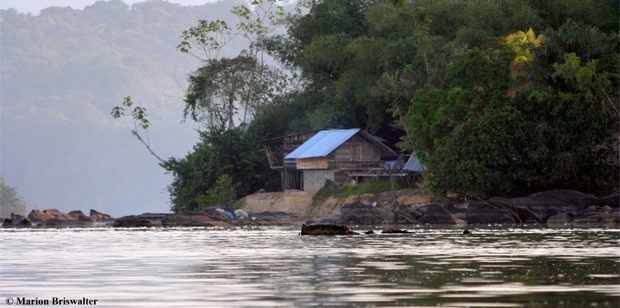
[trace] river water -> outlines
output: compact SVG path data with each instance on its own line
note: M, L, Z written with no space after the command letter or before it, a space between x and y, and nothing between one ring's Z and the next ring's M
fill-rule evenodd
M455 229L415 229L409 234L320 237L300 236L297 230L270 227L261 229L100 229L0 230L0 306L20 298L42 300L56 298L77 299L97 299L97 307L149 307L314 306L325 305L362 306L532 307L620 307L620 229L476 229L468 236Z

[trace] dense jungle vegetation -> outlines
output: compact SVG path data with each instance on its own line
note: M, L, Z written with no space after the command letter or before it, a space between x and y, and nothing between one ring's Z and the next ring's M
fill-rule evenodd
M393 147L406 152L415 152L426 166L423 187L436 194L454 192L474 198L494 196L517 196L543 190L559 188L601 193L617 186L618 170L610 164L620 116L618 89L619 75L619 1L585 0L529 1L525 0L473 1L338 0L301 1L296 12L287 13L274 1L256 1L247 6L241 5L232 8L240 21L235 25L216 20L202 20L183 33L178 50L201 58L201 67L191 74L185 100L185 117L205 124L200 140L186 157L162 161L162 166L176 177L170 188L173 211L185 211L235 199L262 189L275 190L279 188L279 174L269 169L259 141L303 130L360 127L386 140ZM236 57L220 57L217 51L234 35L243 35L251 44ZM286 33L271 30L278 25L284 25ZM275 59L276 65L263 60L270 57Z

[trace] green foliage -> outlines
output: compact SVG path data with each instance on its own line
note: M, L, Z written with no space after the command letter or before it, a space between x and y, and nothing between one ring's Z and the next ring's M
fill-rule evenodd
M146 108L138 105L134 106L133 102L129 96L128 96L123 99L122 106L116 106L112 108L111 115L115 120L121 119L125 114L125 107L131 112L131 118L134 126L131 132L145 147L149 152L153 156L161 163L164 163L164 160L154 152L150 145L150 140L148 130L152 123L149 121Z
M203 122L208 130L221 130L235 128L235 116L239 116L242 123L246 123L262 108L270 103L276 94L286 87L286 76L278 68L264 64L263 39L272 30L273 25L284 15L283 7L274 0L253 0L247 5L232 6L231 13L239 18L236 28L239 32L233 32L226 22L219 20L209 21L200 19L197 25L182 32L182 41L177 48L181 52L190 54L202 60L202 66L189 76L189 84L184 100L186 104L184 116L191 115L192 120ZM229 41L241 35L250 41L249 48L241 50L236 57L221 57L220 52ZM195 49L201 50L204 55L198 55L191 51Z
M186 53L202 50L201 67L192 74L185 99L186 115L209 124L194 150L182 159L171 159L162 164L175 178L169 188L174 210L178 212L195 209L228 198L230 191L224 192L224 187L232 187L239 198L260 189L278 189L279 177L268 166L258 141L299 131L332 127L360 127L407 151L415 150L426 166L425 186L438 193L454 191L471 196L516 195L552 188L570 188L593 191L616 180L617 174L602 161L609 153L611 136L618 131L619 112L618 95L618 1L444 0L389 1L377 0L330 0L301 2L308 8L285 17L286 35L274 35L273 27L286 16L274 0L257 0L230 10L240 19L235 25L220 20L202 21L183 33L179 50ZM380 191L383 184L363 183L355 186L327 187L316 194L317 202L333 195ZM235 57L222 58L218 52L236 35L250 40L250 47ZM282 74L262 62L265 49L287 69L294 82L285 84ZM235 127L236 115L242 118L240 127ZM121 116L123 109L115 109L112 115Z
M183 53L191 54L203 60L210 60L215 59L218 57L221 50L232 38L231 29L225 21L219 20L208 21L200 19L197 25L183 31L181 37L182 41L177 47L178 50ZM203 54L199 55L192 53L192 49L197 49L201 50Z
M610 21L608 17L618 10L612 3L585 1L592 6L573 1L573 8L558 1L539 2L523 0L475 1L376 1L325 0L303 2L308 8L286 17L287 35L272 35L267 25L284 16L281 11L273 11L261 18L247 6L234 7L232 12L241 18L236 28L253 43L249 54L254 55L266 48L296 80L286 92L273 92L257 86L251 93L272 93L263 97L268 102L255 109L249 123L239 128L221 125L204 133L194 151L182 160L171 160L165 165L176 177L170 188L175 211L198 208L197 198L213 187L222 174L230 175L239 197L260 188L275 189L279 180L276 173L268 169L257 141L299 131L332 127L361 127L408 151L415 150L427 167L425 186L436 192L456 191L472 196L515 195L551 188L574 188L592 191L613 179L600 162L617 122L617 67L617 20ZM241 57L208 62L191 77L186 103L189 112L202 112L214 106L213 93L226 88L227 80L217 77L226 61L236 61ZM330 196L379 191L381 184L362 184L340 188L326 187L316 194L316 203ZM228 101L230 111L242 105L242 95ZM254 75L244 74L238 77L246 83ZM256 1L256 5L270 5L274 1ZM224 100L231 96L219 95Z
M12 213L22 215L26 215L26 211L27 207L24 201L18 196L16 188L10 187L4 178L0 176L0 217L10 217Z
M281 72L273 68L259 63L254 57L243 54L231 59L225 58L206 61L205 65L189 76L189 84L185 98L186 107L183 114L186 118L189 114L193 120L204 122L208 128L217 130L230 129L235 126L235 116L239 115L243 124L261 109L270 104L274 97L286 84L284 76Z
M168 188L170 193L173 212L182 212L200 209L209 202L214 202L223 195L230 201L230 196L244 196L262 189L276 189L279 185L279 178L278 174L270 170L261 146L258 142L264 138L244 125L224 131L211 131L201 132L200 141L188 155L182 159L172 158L164 162L162 166L173 175L174 179ZM223 187L227 180L231 183L229 192Z
M569 21L558 30L545 32L543 44L530 46L533 51L532 59L516 67L518 74L511 74L511 64L516 54L501 46L483 51L474 49L461 54L448 68L445 88L428 87L418 92L412 101L407 120L415 147L427 169L425 176L425 186L438 193L453 191L476 197L487 197L493 195L517 195L553 188L569 188L593 192L613 183L617 172L603 160L609 155L612 134L617 131L618 117L611 112L610 105L618 105L616 72L606 70L594 56L602 60L617 57L617 52L607 47L605 35L599 34L590 27ZM591 33L589 38L576 43L577 33ZM584 63L578 54L589 60ZM564 57L557 61L560 54Z
M218 205L232 205L236 200L236 193L235 188L233 184L232 179L228 174L222 174L217 180L215 185L204 193L196 198L198 208L205 208L209 206Z

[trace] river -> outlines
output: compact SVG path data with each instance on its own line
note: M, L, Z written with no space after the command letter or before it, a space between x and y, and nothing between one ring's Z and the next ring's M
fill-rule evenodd
M223 230L219 229L99 229L5 229L0 231L0 306L25 299L38 300L67 299L97 299L96 307L147 307L316 306L323 305L370 306L526 307L620 307L620 229L474 229L472 234L464 235L457 229L413 229L411 234L301 237L296 229L272 228Z

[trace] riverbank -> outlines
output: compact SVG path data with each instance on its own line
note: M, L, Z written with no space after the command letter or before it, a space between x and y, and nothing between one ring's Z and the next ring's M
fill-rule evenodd
M517 226L521 225L559 227L620 226L619 195L613 195L602 198L570 190L556 190L536 193L525 197L508 199L496 197L485 200L472 200L452 198L440 198L434 197L418 189L404 189L396 191L396 204L391 193L363 194L344 196L331 196L320 202L316 202L311 193L296 191L276 193L253 194L240 200L240 207L249 213L256 210L267 211L287 207L290 200L296 200L294 214L312 223L323 223L353 225L427 225L460 226L497 224Z
M392 193L386 192L373 194L367 193L343 196L331 196L318 201L311 192L293 191L252 194L241 199L236 205L237 209L226 206L217 206L194 212L180 214L162 213L146 213L116 218L92 209L88 217L79 210L66 213L53 209L41 211L34 210L26 217L15 215L3 221L3 228L24 228L135 227L222 227L255 226L296 226L318 224L329 224L385 227L396 226L402 227L431 225L461 227L489 225L557 227L620 227L619 195L602 198L570 190L557 190L542 192L519 198L491 198L487 200L474 200L433 197L418 189L403 189L395 192L396 202Z

